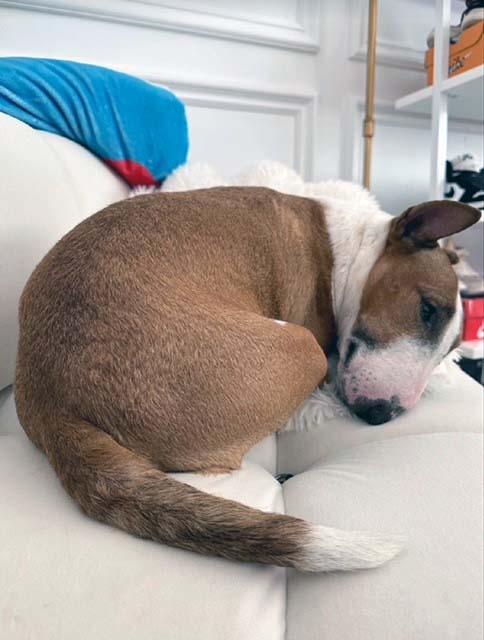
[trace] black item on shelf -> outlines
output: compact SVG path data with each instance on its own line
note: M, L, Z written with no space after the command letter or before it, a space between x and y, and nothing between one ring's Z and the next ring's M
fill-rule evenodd
M450 188L445 194L445 198L455 199L456 191L452 184L457 185L463 192L458 199L459 202L470 204L480 209L484 209L484 168L481 168L479 172L468 170L455 170L451 162L446 160L446 182Z

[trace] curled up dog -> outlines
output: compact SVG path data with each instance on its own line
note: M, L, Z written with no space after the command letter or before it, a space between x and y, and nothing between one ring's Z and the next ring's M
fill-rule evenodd
M44 451L67 491L88 515L132 533L177 547L236 560L265 563L311 571L374 567L393 557L401 547L399 538L383 532L340 531L288 516L264 512L198 491L166 475L173 471L220 472L238 468L246 451L282 426L327 374L327 356L338 350L337 386L342 397L355 413L371 424L382 424L414 406L434 368L459 341L461 318L457 281L449 258L436 242L477 222L479 212L457 202L436 201L414 206L395 219L375 208L355 221L341 201L290 196L260 187L218 187L179 193L157 193L119 202L82 222L55 245L31 275L20 302L20 334L16 378L16 404L21 423L31 440Z

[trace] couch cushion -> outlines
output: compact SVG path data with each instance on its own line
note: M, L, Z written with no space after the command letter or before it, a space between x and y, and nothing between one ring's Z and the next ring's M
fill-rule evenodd
M139 539L84 516L64 491L45 457L29 442L16 421L11 393L8 389L0 398L0 579L0 636L13 640L50 640L95 638L99 640L125 639L227 640L283 640L285 632L285 571L279 568L233 563L222 559L205 557ZM283 507L281 486L271 475L260 467L247 462L241 470L230 475L200 476L193 474L175 474L176 478L206 491L237 500L261 509L281 512Z
M357 638L376 640L406 640L419 638L429 640L482 640L482 543L482 436L471 433L438 433L400 437L373 442L329 455L325 460L283 484L286 513L326 525L344 528L404 532L408 537L408 547L393 561L375 570L345 574L307 575L291 572L288 583L287 640L353 640Z
M0 573L8 588L0 591L0 623L9 633L9 640L19 640L33 634L39 640L61 637L138 638L275 639L285 637L285 571L276 568L243 565L176 550L138 539L84 517L63 490L43 455L28 442L16 420L11 389L0 393ZM396 560L377 570L349 574L311 575L289 572L288 613L288 638L294 640L366 637L374 639L422 637L428 640L462 637L471 640L480 638L479 615L482 541L481 440L478 434L452 433L400 437L369 443L335 454L282 485L287 513L330 526L404 531L409 537L408 547ZM202 489L267 510L283 511L281 487L265 470L247 461L242 470L231 475L209 476L178 474L174 476Z
M128 197L130 187L111 169L81 145L73 142L61 136L39 130L38 135L50 148L64 168L68 179L68 184L71 189L83 218L88 216L100 210L114 202Z
M17 310L19 297L25 283L35 266L58 239L79 222L97 209L123 197L127 194L127 187L100 161L74 143L49 134L42 134L19 121L0 113L0 191L2 195L0 202L0 300L0 389L12 383L17 340ZM82 191L94 193L92 197L78 197Z
M338 417L324 421L317 427L296 431L283 431L277 435L278 473L299 473L317 461L335 452L367 442L387 439L412 434L443 432L468 432L483 433L483 388L454 364L448 377L435 375L428 389L415 407L389 423L379 426L371 426L356 418L350 417Z
M0 189L2 196L0 200L0 298L2 302L0 309L0 388L12 383L17 337L17 309L20 293L31 271L54 242L80 219L80 211L70 190L65 183L65 173L57 159L34 130L13 118L0 114L0 137L2 141L0 148Z

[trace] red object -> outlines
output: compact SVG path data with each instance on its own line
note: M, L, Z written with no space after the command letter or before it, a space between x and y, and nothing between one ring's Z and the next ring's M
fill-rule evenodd
M465 299L463 300L464 312L464 319L463 340L480 340L484 339L484 297L478 297L480 298Z
M147 168L141 164L131 160L115 160L105 159L105 162L124 178L132 187L139 185L147 186L158 185L158 182Z

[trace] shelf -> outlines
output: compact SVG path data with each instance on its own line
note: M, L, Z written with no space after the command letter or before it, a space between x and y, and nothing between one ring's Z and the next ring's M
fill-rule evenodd
M459 346L459 350L462 357L474 360L483 359L484 357L484 340L476 340L474 341L463 341Z
M444 81L442 91L448 94L448 111L451 118L482 122L484 117L484 64L450 78ZM396 101L394 108L411 113L431 115L433 86L429 86L405 96Z

